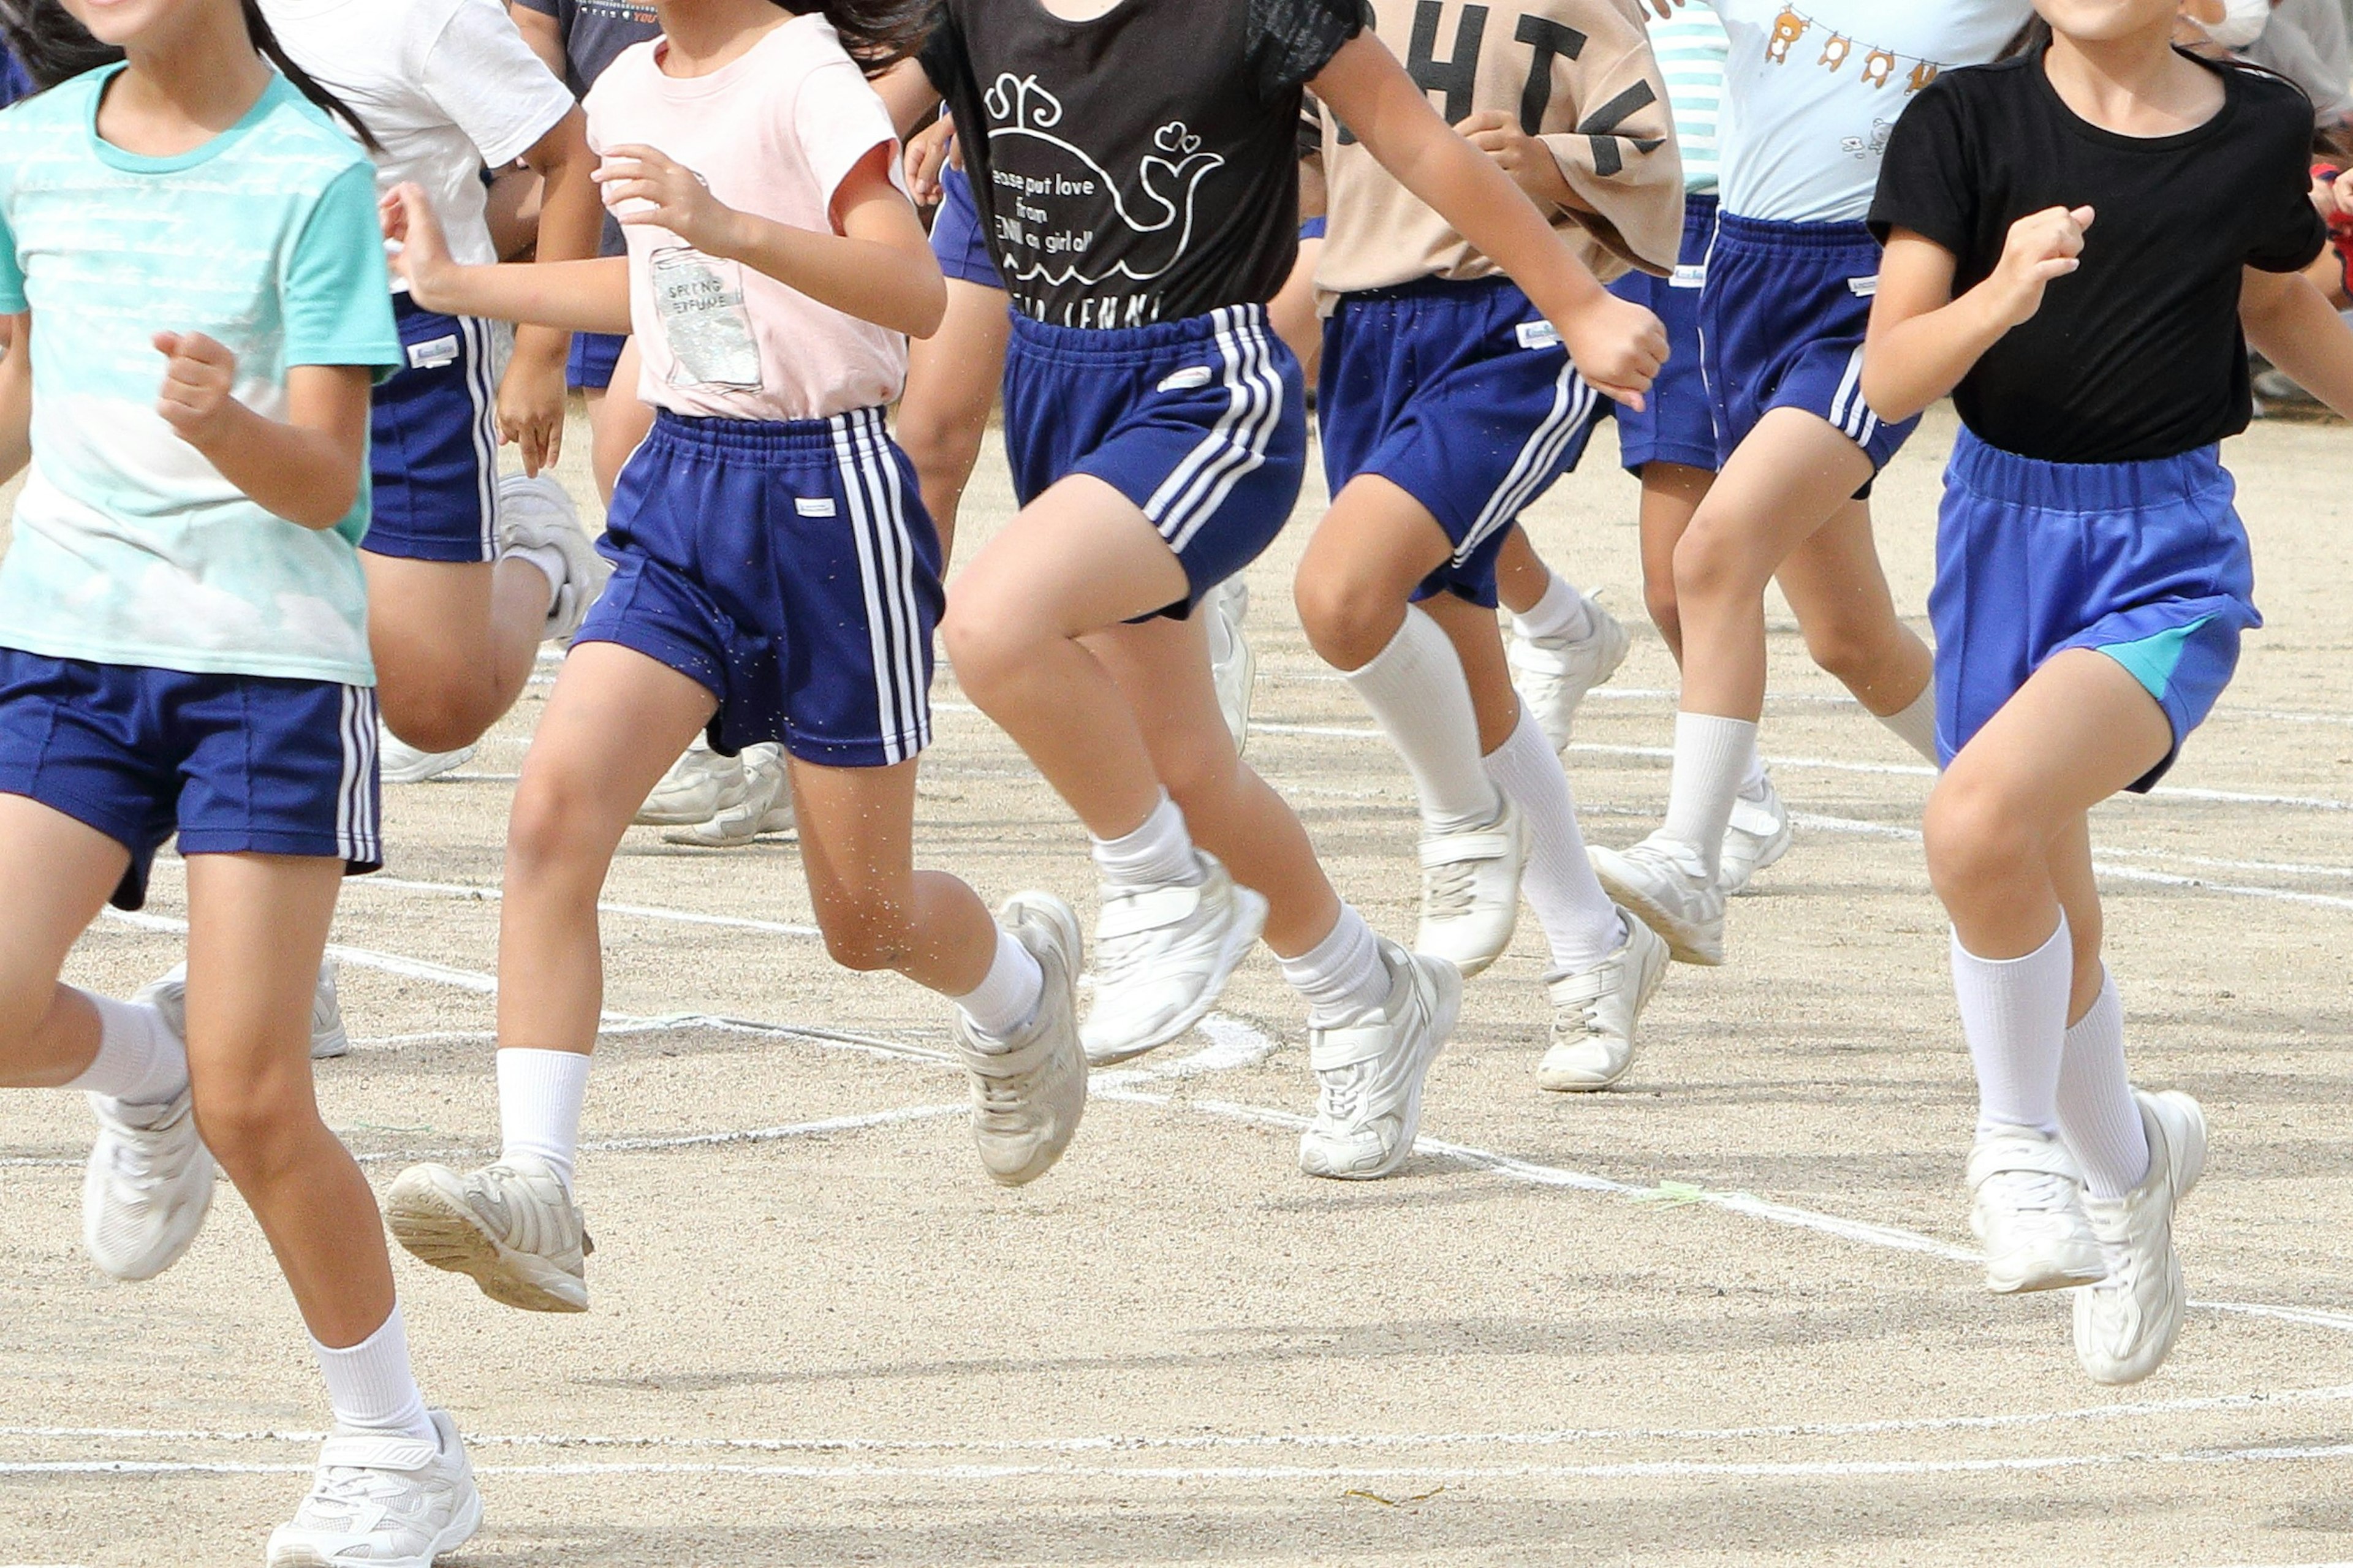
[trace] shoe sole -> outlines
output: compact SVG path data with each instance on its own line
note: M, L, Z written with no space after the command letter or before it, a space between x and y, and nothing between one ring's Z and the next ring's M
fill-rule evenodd
M1724 963L1723 940L1720 926L1711 942L1697 928L1689 926L1596 863L1594 868L1598 879L1613 901L1638 917L1668 944L1672 961L1704 967L1720 966Z
M434 1184L396 1183L385 1201L386 1226L404 1249L429 1267L467 1276L492 1300L524 1310L575 1314L587 1310L586 1284L503 1244L485 1231L462 1203L454 1200Z
M1609 1089L1628 1076L1640 1055L1640 1037L1630 1038L1630 1048L1625 1063L1614 1075L1603 1079L1556 1079L1548 1081L1540 1063L1535 1078L1536 1086L1546 1092L1569 1094L1599 1092ZM1646 979L1635 1004L1633 1023L1639 1025L1641 1016L1663 983L1668 964L1661 963Z
M1001 1171L982 1161L983 1170L992 1182L1006 1187L1024 1187L1047 1174L1066 1153L1083 1119L1087 1100L1088 1064L1082 1044L1077 1072L1081 1091L1078 1108L1065 1126L1060 1142L1050 1150L1042 1150L1018 1170ZM1016 895L1001 907L997 917L1001 922L1017 910L1039 916L1053 925L1073 969L1084 962L1083 935L1074 912L1061 900L1050 896L1024 893ZM1065 975L1073 989L1070 1001L1075 1017L1075 974Z
M1989 1268L1984 1279L1988 1291L1999 1295L2022 1295L2091 1286L2100 1282L2107 1276L2105 1265L2100 1263L2086 1269L2054 1266L2042 1271L2021 1274L2014 1277L1999 1275Z
M401 1559L385 1559L371 1563L370 1568L433 1568L438 1559L464 1546L479 1532L484 1509L478 1489L470 1493L459 1512L422 1556ZM273 1542L267 1558L267 1568L347 1568L350 1559L338 1560L301 1545L280 1548Z
M1235 897L1243 915L1229 930L1199 998L1143 1040L1096 1048L1084 1046L1085 1029L1082 1024L1082 1043L1090 1067L1112 1066L1138 1058L1190 1032L1215 1008L1234 972L1259 941L1268 911L1268 902L1261 895L1235 884Z
M1309 1168L1303 1148L1302 1167L1303 1173L1324 1180L1367 1181L1385 1179L1401 1168L1410 1157L1418 1140L1427 1073L1451 1038L1459 1022L1462 995L1461 976L1440 959L1436 980L1439 994L1428 1037L1430 1042L1415 1068L1397 1148L1379 1166L1359 1172Z

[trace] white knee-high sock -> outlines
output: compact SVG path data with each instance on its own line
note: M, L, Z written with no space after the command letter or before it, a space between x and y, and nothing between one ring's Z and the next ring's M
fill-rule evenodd
M2055 1100L2060 1133L2084 1173L2088 1191L2095 1197L2115 1198L2135 1190L2147 1176L2151 1156L2139 1108L2133 1095L2126 1068L2120 1000L2112 977L2104 973L2102 990L2089 1012L2066 1031Z
M339 1350L312 1340L338 1428L353 1431L397 1435L434 1441L436 1435L413 1373L402 1311L396 1302L385 1322L358 1345Z
M1537 915L1551 946L1553 975L1581 973L1595 967L1624 943L1621 917L1594 875L1575 815L1572 794L1561 764L1535 718L1524 707L1511 736L1484 760L1491 779L1522 813L1530 829L1531 847L1521 889Z
M2043 945L2021 958L1989 961L1968 952L1956 931L1951 942L1952 971L1964 1034L1975 1068L1980 1093L1979 1131L2006 1124L2057 1132L2057 1096L2073 974L2072 937L2063 912L2057 930Z
M1333 931L1307 952L1279 960L1284 977L1310 1005L1310 1021L1314 1026L1336 1026L1386 1002L1390 981L1381 959L1378 940L1357 910L1344 902Z
M570 1051L508 1047L495 1052L502 1140L502 1160L523 1154L542 1161L556 1173L567 1192L571 1192L592 1058Z
M1413 778L1425 826L1433 833L1466 831L1493 824L1502 809L1498 792L1482 766L1476 720L1467 679L1451 641L1430 616L1409 606L1399 631L1374 659L1345 678L1366 704L1404 760Z
M1734 806L1757 752L1755 722L1701 713L1677 713L1668 810L1660 833L1688 847L1700 857L1711 879L1721 869L1722 841Z
M174 1100L190 1081L185 1045L172 1031L156 1006L80 992L98 1012L100 1028L99 1049L90 1067L67 1087L132 1105L164 1105Z
M1875 715L1879 721L1917 752L1933 766L1940 766L1936 728L1936 689L1933 679L1910 705L1892 715Z

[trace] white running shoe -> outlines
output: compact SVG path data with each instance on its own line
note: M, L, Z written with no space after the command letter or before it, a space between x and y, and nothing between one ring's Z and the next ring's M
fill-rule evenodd
M709 820L691 826L674 828L662 834L666 843L712 848L742 848L770 836L797 837L788 764L782 748L770 742L747 746L739 759L744 788L743 800L719 809Z
M1249 605L1248 584L1238 575L1219 585L1208 596L1207 629L1214 681L1221 710L1239 752L1246 751L1255 680L1256 657L1243 626Z
M1505 796L1501 816L1488 826L1446 834L1424 833L1419 847L1423 883L1419 921L1413 951L1453 963L1465 979L1482 973L1508 950L1519 918L1519 888L1531 845L1524 814Z
M1582 597L1589 623L1584 638L1533 637L1521 633L1514 619L1507 653L1514 686L1556 752L1569 744L1576 710L1591 689L1608 681L1623 663L1631 643L1627 629L1592 595Z
M332 958L323 958L315 985L311 1027L310 1057L314 1060L332 1059L346 1054L351 1047L339 1003L338 966ZM183 962L139 992L134 1000L156 1006L174 1033L185 1040L186 964Z
M1064 901L1045 892L1028 892L1011 898L999 910L997 921L1039 960L1044 984L1036 1014L1008 1044L983 1039L959 1011L956 1027L957 1054L968 1074L973 1108L972 1127L983 1165L991 1178L1005 1185L1023 1185L1045 1174L1061 1157L1082 1121L1087 1099L1088 1070L1077 1025L1076 980L1082 963L1082 942L1076 916Z
M552 1168L534 1157L520 1155L463 1175L439 1164L422 1164L406 1169L393 1184L384 1203L386 1225L404 1248L430 1267L468 1275L493 1300L526 1310L578 1313L588 1310L584 1259L595 1252L580 1209Z
M748 797L750 786L742 757L724 757L710 749L705 740L699 735L674 763L635 816L636 826L695 826L742 805Z
M2168 1354L2178 1336L2188 1297L2179 1258L2172 1243L2172 1222L2178 1204L2192 1191L2202 1174L2209 1140L2201 1109L2192 1098L2177 1091L2151 1094L2136 1089L2150 1151L2151 1168L2138 1189L2117 1199L2102 1199L2085 1194L2084 1205L2092 1229L2101 1242L2109 1270L2106 1279L2075 1294L2073 1330L2079 1361L2092 1379L2105 1384L2135 1384L2154 1373Z
M1409 1157L1418 1131L1426 1072L1451 1035L1459 1016L1462 986L1461 973L1448 961L1409 952L1384 940L1380 955L1392 984L1386 1003L1343 1026L1310 1029L1310 1060L1319 1083L1318 1104L1313 1121L1301 1138L1300 1168L1310 1176L1351 1180L1379 1179L1396 1172Z
M1623 851L1590 847L1588 855L1599 881L1614 901L1634 914L1667 941L1672 957L1679 962L1706 966L1722 964L1725 896L1721 885L1709 878L1698 853L1682 842L1657 833Z
M380 725L377 752L380 780L385 784L408 784L424 783L452 772L473 759L479 748L470 745L450 752L436 753L424 752L399 740L389 729Z
M2085 1216L2079 1168L2056 1136L2031 1127L2003 1126L1979 1131L1968 1162L1968 1181L1972 1193L1971 1229L1987 1249L1987 1289L2003 1294L2072 1288L2097 1282L2108 1272L2098 1243Z
M1736 797L1722 844L1718 885L1728 897L1746 892L1755 875L1776 863L1786 855L1794 838L1795 827L1789 815L1768 777L1762 799L1753 801L1745 795Z
M1096 934L1096 967L1092 1004L1082 1031L1087 1059L1097 1067L1133 1058L1186 1034L1214 1008L1233 972L1258 941L1269 907L1263 896L1238 885L1216 858L1196 849L1201 883L1133 889L1103 889Z
M1556 1011L1550 1044L1536 1070L1536 1084L1544 1090L1566 1093L1593 1092L1611 1087L1630 1071L1637 1052L1636 1022L1661 984L1672 958L1665 942L1631 912L1621 911L1627 941L1593 970L1549 980L1547 993Z
M429 1413L437 1438L430 1442L404 1436L338 1431L324 1443L311 1489L290 1521L274 1531L268 1545L267 1568L430 1568L437 1558L467 1543L480 1528L483 1506L459 1435L447 1412Z
M510 472L501 476L499 503L500 553L518 548L554 548L564 562L564 580L553 585L552 604L543 632L543 639L565 644L575 635L614 570L596 548L582 527L575 505L560 483L545 473L533 478Z
M100 1128L86 1166L83 1203L85 1245L93 1261L107 1275L124 1281L146 1280L163 1273L183 1256L203 1226L216 1184L216 1164L196 1130L191 1089L184 1089L171 1102L155 1106L132 1106L96 1093L86 1096Z

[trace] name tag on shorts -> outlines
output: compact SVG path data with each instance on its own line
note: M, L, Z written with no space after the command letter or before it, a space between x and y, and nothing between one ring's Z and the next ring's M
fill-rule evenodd
M457 335L449 335L408 346L406 353L407 362L413 369L438 368L454 363L459 360L461 352L460 340Z
M1524 350L1559 348L1561 342L1557 329L1550 321L1539 320L1520 323L1514 332L1519 345Z
M1707 267L1704 263L1677 265L1669 280L1672 288L1689 289L1697 289L1704 287L1707 272Z
M796 512L803 518L820 519L831 519L837 516L837 503L830 498L796 498Z
M1847 285L1853 295L1860 298L1871 298L1876 295L1879 280L1875 274L1868 277L1850 278Z
M1157 390L1163 393L1195 390L1208 386L1214 378L1214 372L1208 366L1192 366L1176 372L1159 383Z

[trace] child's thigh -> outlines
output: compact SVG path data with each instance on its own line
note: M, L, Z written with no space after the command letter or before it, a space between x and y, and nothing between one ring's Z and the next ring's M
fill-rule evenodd
M1140 507L1107 482L1085 474L1060 479L1029 505L967 567L951 599L950 621L1016 619L1036 637L1075 637L1150 615L1187 598L1189 590L1183 563Z
M189 855L187 861L189 911L187 1035L193 1073L228 1072L247 1077L267 1067L307 1063L315 985L345 868L343 861L328 858L237 853Z
M1939 796L1979 798L2009 817L2059 830L2079 816L2147 775L2174 746L2171 725L2163 708L2125 667L2105 654L2084 647L2064 650L2045 661L1982 725L1953 758L1936 789Z
M0 904L0 1000L37 991L43 1006L72 946L100 913L122 879L130 862L130 852L118 841L59 811L22 795L0 795L0 885L11 892Z
M820 922L879 905L911 905L914 873L913 847L917 763L913 760L885 768L829 767L794 758L791 762L793 804L804 867Z
M515 808L517 818L552 814L575 825L579 831L617 841L649 794L715 711L718 700L698 681L629 647L592 641L577 645L567 657L524 762Z

